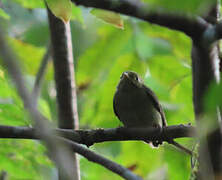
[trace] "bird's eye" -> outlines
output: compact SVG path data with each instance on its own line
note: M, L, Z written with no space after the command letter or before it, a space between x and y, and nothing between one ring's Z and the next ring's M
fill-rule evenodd
M138 80L138 76L135 76L134 78L137 82Z

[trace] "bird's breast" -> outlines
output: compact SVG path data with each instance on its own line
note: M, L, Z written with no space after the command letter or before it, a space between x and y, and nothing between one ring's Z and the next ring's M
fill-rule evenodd
M150 127L156 125L161 125L161 117L158 111L157 111L152 103L152 101L146 93L146 92L141 89L142 90L138 89L137 90L129 92L119 91L116 96L116 109L118 109L118 115L121 121L123 122L124 126L131 127Z

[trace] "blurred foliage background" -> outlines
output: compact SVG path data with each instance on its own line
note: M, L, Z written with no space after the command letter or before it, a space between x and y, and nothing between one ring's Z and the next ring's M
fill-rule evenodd
M122 71L131 70L138 72L144 80L145 84L155 92L164 108L169 125L194 123L194 116L192 102L192 82L190 59L191 41L184 34L144 22L137 19L121 16L124 22L124 29L119 29L103 22L91 14L89 9L72 5L72 18L71 23L76 79L78 87L78 106L81 129L102 128L112 128L122 126L114 114L112 108L112 99ZM0 6L0 17L4 19L4 26L8 33L8 38L10 45L15 51L20 59L20 64L27 82L27 86L32 90L36 74L49 42L49 32L46 12L43 1L33 0L2 0ZM153 149L142 142L128 141L130 142L111 142L94 145L91 149L131 169L136 173L149 180L162 179L188 179L191 171L190 158L170 145L165 144L158 148ZM0 139L0 170L8 171L9 179L56 179L56 169L46 155L46 151L40 142L28 140L16 140ZM4 68L1 63L0 70L0 125L31 126L29 118L24 110L22 102L18 96ZM56 125L56 106L52 64L50 61L42 89L39 105L40 111ZM80 156L81 174L83 180L111 179L116 180L120 178L97 164L90 163ZM158 7L161 3L164 8L172 10L198 12L204 8L203 4L210 1L164 1L146 1ZM194 143L190 138L177 140L191 149ZM174 5L169 7L169 2Z

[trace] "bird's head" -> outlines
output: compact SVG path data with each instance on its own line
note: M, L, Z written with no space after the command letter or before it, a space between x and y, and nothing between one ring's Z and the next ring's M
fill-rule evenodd
M143 83L142 79L140 78L136 72L130 71L125 71L127 72L123 72L120 78L120 82L119 85L121 84L125 86L126 84L135 86L136 87L142 87Z

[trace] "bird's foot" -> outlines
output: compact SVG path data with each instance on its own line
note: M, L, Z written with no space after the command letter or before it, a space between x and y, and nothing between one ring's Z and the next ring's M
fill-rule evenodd
M162 145L163 141L159 140L155 140L151 142L153 143L151 144L155 147L159 147L157 146Z
M155 147L157 147L163 143L163 141L156 138L156 140L155 138L152 142L152 145ZM151 126L157 129L161 132L162 130L161 126L158 124L154 124Z
M152 127L156 128L161 129L161 126L160 125L155 123L155 124L152 125Z

